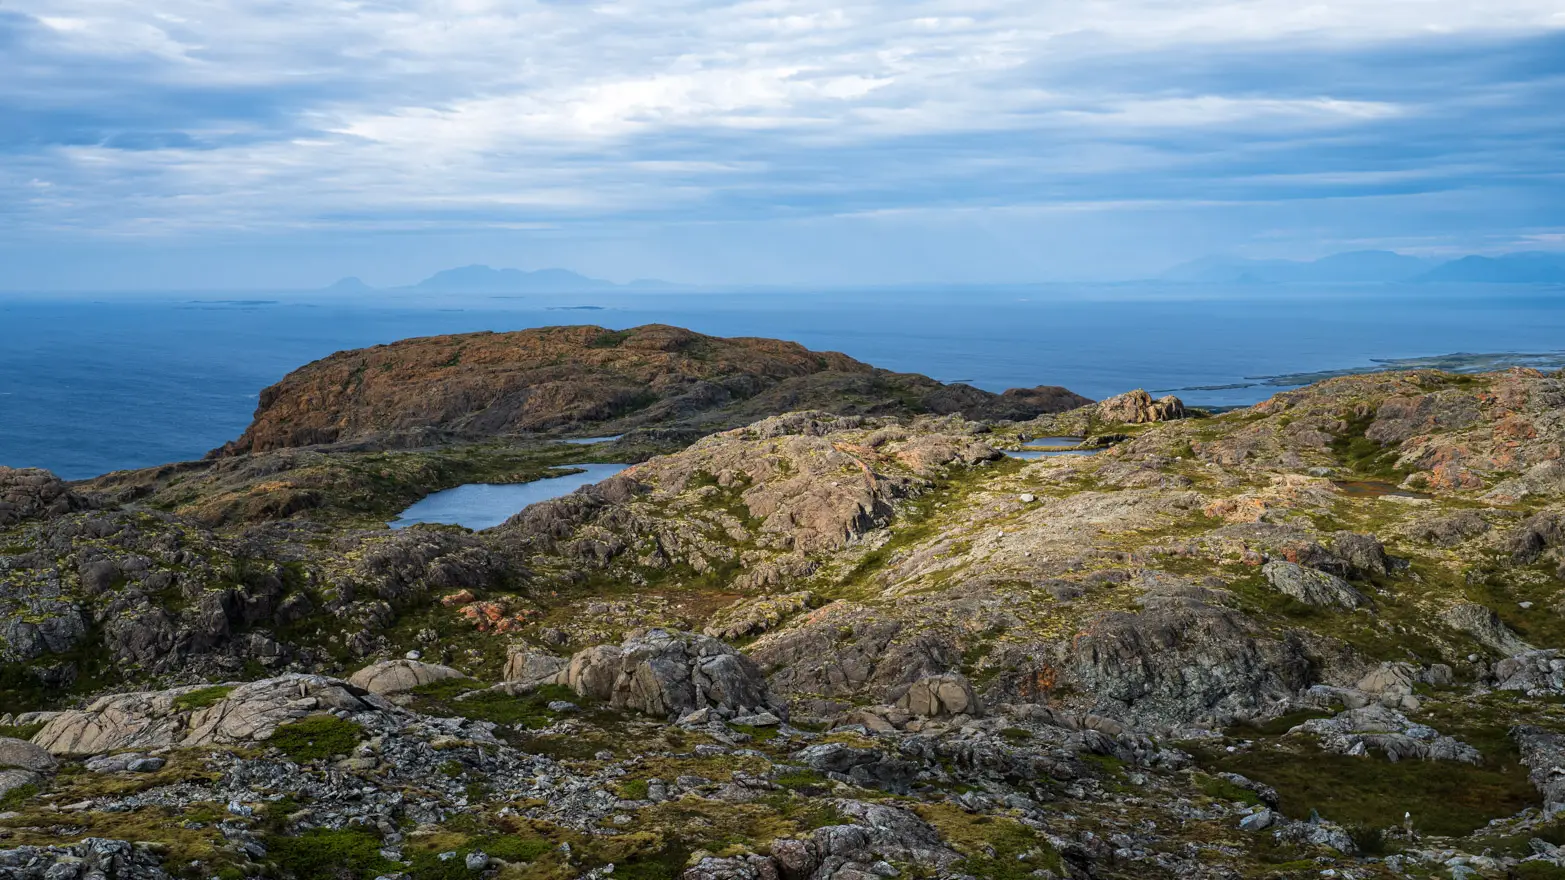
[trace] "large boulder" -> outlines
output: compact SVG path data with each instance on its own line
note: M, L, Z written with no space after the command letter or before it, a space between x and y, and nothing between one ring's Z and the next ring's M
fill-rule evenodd
M543 652L524 648L514 648L509 651L503 677L506 682L516 682L526 684L546 681L554 678L565 668L567 661L563 658Z
M1138 389L1101 401L1097 407L1097 415L1100 420L1114 424L1135 424L1166 421L1185 418L1187 413L1180 399L1171 395L1154 400L1146 390Z
M65 483L49 471L29 468L19 469L0 466L0 528L7 527L25 519L55 516L84 508L87 502L70 492Z
M1278 561L1266 564L1263 568L1264 577L1276 590L1306 604L1322 607L1337 607L1352 609L1369 603L1368 598L1347 582L1331 574L1302 566L1295 563Z
M982 711L979 701L967 679L958 673L946 673L922 678L912 683L894 704L914 715L930 718L965 714L978 715Z
M1502 690L1526 692L1530 696L1545 696L1565 693L1565 655L1555 649L1524 652L1495 663L1492 671L1497 689Z
M0 737L0 769L18 769L37 772L49 772L56 768L56 760L48 750L26 740L4 737Z
M45 778L43 774L33 771L14 768L10 769L0 769L0 800L13 792L28 786L40 786ZM6 876L0 873L0 877Z
M374 663L357 671L348 679L348 683L371 693L384 695L410 691L422 686L445 680L467 678L465 674L451 667L406 659L399 659Z
M757 665L724 643L704 635L661 629L651 629L632 633L621 646L597 646L577 653L556 679L583 696L605 702L612 707L659 717L678 716L708 706L730 716L760 709L781 712L783 707L772 699Z
M1441 618L1446 624L1471 636L1481 644L1507 657L1535 650L1533 646L1529 644L1503 623L1492 609L1475 603L1464 603L1448 610Z

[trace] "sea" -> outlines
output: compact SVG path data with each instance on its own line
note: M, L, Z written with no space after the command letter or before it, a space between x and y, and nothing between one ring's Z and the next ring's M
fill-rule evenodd
M623 291L563 294L455 295L392 291L344 295L297 293L0 294L0 465L47 468L69 479L199 457L244 431L262 389L303 364L338 351L416 336L587 323L615 329L650 323L672 324L715 335L776 337L846 354L881 367L989 389L1059 384L1095 399L1136 388L1175 393L1192 405L1226 407L1252 404L1284 389L1262 378L1304 372L1375 368L1378 360L1466 353L1559 353L1565 346L1565 285L1193 285L1150 283L1017 285L1016 287L722 292Z

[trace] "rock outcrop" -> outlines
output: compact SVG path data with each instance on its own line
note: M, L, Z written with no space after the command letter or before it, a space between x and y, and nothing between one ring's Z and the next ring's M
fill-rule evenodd
M1138 389L1102 401L1097 405L1096 414L1099 420L1112 424L1138 424L1167 421L1185 418L1187 413L1180 399L1171 395L1155 399L1146 391Z
M655 629L633 634L623 644L598 646L575 654L556 680L587 698L598 700L616 709L632 711L656 717L676 717L707 707L729 716L760 711L786 712L769 694L764 677L752 661L718 640L702 635Z
M348 684L374 694L384 695L407 692L423 686L446 680L457 680L466 678L465 674L451 667L408 659L400 659L375 663L357 671L347 679Z
M895 700L895 705L914 715L931 718L982 714L981 705L970 684L964 676L954 673L923 677L908 685L905 692Z
M5 528L27 519L59 515L90 506L88 501L70 491L64 482L48 471L39 469L18 469L0 466L0 528Z
M1337 607L1350 610L1368 604L1368 599L1350 584L1340 578L1326 572L1308 568L1291 562L1269 562L1263 568L1264 576L1274 589L1305 604L1323 607Z
M65 711L51 718L32 740L55 755L93 755L119 751L264 742L281 725L330 710L363 710L369 706L345 682L316 675L288 675L238 685L211 706L199 707L182 702L180 698L201 689L189 688L122 694L103 697L81 710Z
M619 433L637 426L721 428L786 411L816 408L851 414L962 413L971 418L1024 418L1083 405L1090 401L1059 388L1033 388L997 395L963 385L947 386L925 377L879 370L841 354L813 352L793 343L753 338L723 339L668 326L650 325L621 331L581 326L420 338L332 355L298 370L262 392L254 421L241 437L215 453L230 455L411 433L421 445L439 436L481 437L539 431Z
M1443 621L1453 628L1466 633L1485 646L1506 656L1520 654L1533 650L1534 646L1528 644L1502 622L1497 614L1490 608L1474 603L1463 603L1448 610L1442 616Z

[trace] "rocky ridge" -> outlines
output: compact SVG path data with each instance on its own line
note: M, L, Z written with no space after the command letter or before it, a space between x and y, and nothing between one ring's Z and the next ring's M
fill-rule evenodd
M393 534L312 511L203 517L206 494L234 497L236 470L298 454L345 473L389 452L330 446L219 459L187 473L227 475L182 491L172 474L67 487L36 473L12 481L0 543L1 688L9 701L0 730L0 877L272 876L822 878L896 877L1550 877L1563 873L1560 775L1565 626L1565 481L1555 480L1565 433L1565 379L1519 370L1471 377L1420 371L1337 378L1217 417L1141 393L1034 418L820 410L768 416L644 459L615 479L524 511L498 529L419 528ZM1020 460L1007 455L1037 438L1068 436L1101 453ZM147 509L176 490L191 493L186 509ZM71 691L95 697L68 706L49 699Z

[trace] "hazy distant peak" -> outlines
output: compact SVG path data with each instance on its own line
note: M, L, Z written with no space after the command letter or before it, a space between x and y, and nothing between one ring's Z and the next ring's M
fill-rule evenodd
M534 271L527 271L511 268L494 269L486 265L475 264L441 271L414 285L415 289L450 292L553 292L612 289L619 286L612 282L588 277L563 268L547 268Z
M355 276L349 276L340 279L324 289L331 292L347 293L371 291L375 289Z
M1407 281L1429 270L1435 265L1428 260L1383 250L1364 250L1333 254L1313 261L1257 260L1218 256L1209 256L1177 266L1161 276L1166 280L1217 283L1278 283L1301 282L1337 283Z
M1494 257L1468 256L1444 263L1417 279L1428 282L1565 283L1565 254L1541 252L1521 252Z

